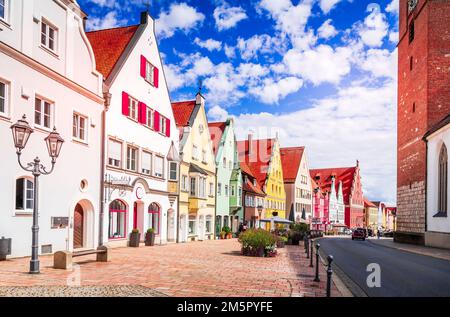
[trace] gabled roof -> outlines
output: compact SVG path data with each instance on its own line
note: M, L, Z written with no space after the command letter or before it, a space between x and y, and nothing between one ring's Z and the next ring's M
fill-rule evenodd
M138 25L123 27L87 32L86 33L95 54L97 70L107 79L133 37L140 25Z
M367 207L377 207L377 206L366 198L364 196L364 206Z
M226 122L215 122L213 123L209 123L208 126L210 133L213 146L214 155L217 156L217 152L220 145L221 140L227 124Z
M273 149L275 143L275 139L264 139L260 140L252 140L252 153L249 153L249 140L241 141L237 141L238 153L240 162L244 162L247 164L260 186L263 187L265 184L272 155Z
M310 170L310 174L322 191L331 191L332 177L333 175L335 178L335 189L337 192L339 183L342 181L342 186L344 202L345 204L349 204L349 197L350 195L354 177L357 167L348 167L346 168L334 168L318 169L314 169ZM316 177L321 177L317 180Z
M256 179L255 178L249 166L244 162L240 162L240 165L242 173L247 175L249 177L243 179L243 189L244 191L253 193L261 196L265 196L265 194L260 185L258 181L256 181L256 184L253 184L253 179Z
M191 116L196 105L196 100L191 100L193 101L188 101L176 102L172 103L172 107L176 125L180 128L188 126L190 121Z
M303 155L305 147L292 147L290 148L281 148L280 150L283 173L284 182L286 183L295 182L298 174L298 172Z

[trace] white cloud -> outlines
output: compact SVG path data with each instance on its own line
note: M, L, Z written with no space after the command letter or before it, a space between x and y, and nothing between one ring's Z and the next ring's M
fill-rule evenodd
M392 2L388 4L386 8L386 12L388 12L397 15L399 14L399 0L392 0Z
M393 31L389 32L389 41L394 44L397 44L399 40L399 32L397 31Z
M216 105L209 109L209 110L207 114L210 121L214 122L215 121L219 121L221 122L227 120L228 116L228 112L224 109L217 105Z
M355 166L357 158L361 161L364 195L375 201L375 199L395 202L396 166L396 80L390 80L378 87L368 87L361 85L352 86L341 89L338 94L314 101L311 107L303 110L282 114L271 114L266 112L241 114L235 117L237 135L239 139L245 139L250 129L255 131L255 137L261 137L274 136L278 131L282 146L294 146L305 145L308 150L309 159L312 168L347 166Z
M321 25L317 32L319 37L325 39L329 39L337 35L338 33L334 26L330 23L332 23L332 19L328 19Z
M259 85L254 87L249 90L250 93L258 97L261 102L265 104L277 104L280 100L284 98L288 95L297 92L303 85L303 80L296 77L288 77L274 82L272 78L266 78L264 81L263 86Z
M215 9L213 14L216 24L217 29L220 31L226 30L235 27L239 22L248 18L248 17L245 11L242 7L231 7L226 3Z
M95 30L113 28L127 23L127 20L117 18L117 14L115 11L111 11L104 16L100 18L95 17L87 19L87 29L90 30Z
M371 49L366 52L365 58L361 65L362 69L369 72L373 75L377 77L387 77L393 79L397 78L397 50L394 50L392 53L385 49Z
M178 4L171 4L169 10L161 12L160 16L156 21L156 32L160 38L166 38L170 37L174 35L176 31L180 31L187 32L192 29L195 28L203 22L205 18L205 16L194 8L185 3L180 3Z
M322 11L326 14L327 14L334 8L336 4L340 2L342 0L320 0L320 1L319 5Z
M201 47L206 49L210 51L214 51L215 50L220 51L222 48L222 42L215 40L212 39L208 39L204 41L200 40L197 36L197 38L195 38L194 43Z
M320 45L313 49L301 52L294 49L290 50L284 57L283 61L287 68L290 74L296 75L317 85L325 82L338 84L342 77L350 73L351 67L350 63L352 55L352 49L348 47L339 47L335 49L328 45Z
M230 59L231 59L235 58L236 54L235 53L235 48L231 46L230 46L227 44L225 44L224 51L225 51L225 55Z
M239 50L241 58L245 60L249 60L253 58L257 58L261 54L269 53L271 54L283 48L283 43L279 41L279 39L275 37L272 37L266 34L260 35L255 35L247 39L238 38L236 48Z
M370 14L366 17L362 25L361 24L357 26L358 32L360 37L364 44L370 47L378 47L382 46L384 39L388 33L389 24L387 23L385 14L382 13L380 8L378 4L373 3L368 5L367 10Z

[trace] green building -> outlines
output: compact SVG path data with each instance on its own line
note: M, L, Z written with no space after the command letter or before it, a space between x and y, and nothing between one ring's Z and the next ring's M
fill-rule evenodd
M212 141L216 165L216 175L217 179L216 186L216 236L219 236L223 227L227 226L231 228L232 232L237 232L239 228L239 224L243 221L242 198L242 178L238 156L236 139L234 131L234 122L231 118L224 122L209 123L209 129Z

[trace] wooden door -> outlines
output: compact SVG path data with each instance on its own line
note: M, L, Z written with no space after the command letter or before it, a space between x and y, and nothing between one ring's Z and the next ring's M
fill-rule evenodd
M83 209L80 204L77 204L75 208L74 215L74 249L81 248L83 247L84 237L84 213Z

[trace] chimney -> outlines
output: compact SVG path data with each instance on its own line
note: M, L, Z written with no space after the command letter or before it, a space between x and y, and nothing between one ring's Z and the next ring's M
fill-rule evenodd
M205 105L205 99L201 93L197 93L196 98L196 105L201 105L203 108Z
M253 154L254 151L253 146L253 134L251 131L248 135L248 145L249 143L248 148L249 156Z

